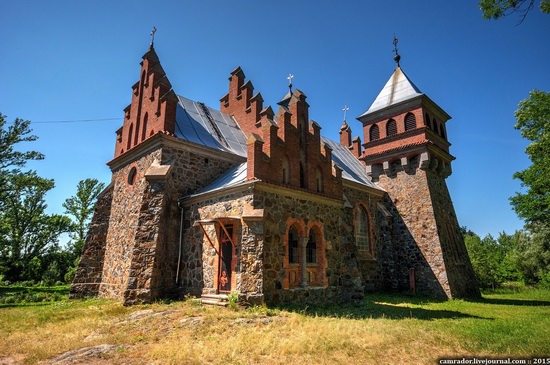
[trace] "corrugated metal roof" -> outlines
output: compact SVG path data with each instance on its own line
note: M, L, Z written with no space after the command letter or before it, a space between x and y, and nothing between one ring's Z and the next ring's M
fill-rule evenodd
M242 163L242 164L234 166L230 168L223 174L211 183L193 195L197 195L218 190L235 186L245 181L247 176L247 163Z
M332 160L342 168L342 177L345 179L369 186L373 188L381 189L373 183L367 175L365 166L349 151L350 150L337 142L324 137L322 137L322 141L327 144L332 148Z
M211 108L202 103L196 102L181 96L178 96L179 101L176 112L176 128L175 132L176 136L182 139L205 146L236 154L241 156L246 157L246 137L232 117L226 114Z
M423 94L406 75L401 69L400 67L397 67L373 103L367 111L359 117L359 118L403 101L419 96Z

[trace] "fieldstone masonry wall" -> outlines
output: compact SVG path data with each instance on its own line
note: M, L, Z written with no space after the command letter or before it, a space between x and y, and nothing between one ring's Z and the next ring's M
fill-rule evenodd
M419 158L410 159L407 169L395 162L391 167L391 171L376 177L380 186L387 190L392 203L391 211L397 218L393 225L393 249L396 261L394 278L397 290L405 290L410 287L411 268L414 272L416 291L427 295L453 297L479 295L477 284L461 235L444 178L437 173L428 169L419 168ZM454 216L454 220L443 218ZM456 265L453 260L459 260Z
M93 297L98 295L100 285L102 280L105 252L105 246L106 238L109 227L109 222L111 207L113 196L113 183L106 187L102 193L98 196L93 217L91 221L89 230L86 237L86 241L75 276L75 278L71 286L69 297L74 298Z

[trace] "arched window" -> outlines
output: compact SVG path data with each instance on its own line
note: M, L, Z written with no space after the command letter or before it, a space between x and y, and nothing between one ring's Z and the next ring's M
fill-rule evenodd
M141 140L144 141L147 137L147 131L148 117L148 113L146 112L144 117L144 121L142 131L142 135Z
M283 156L282 161L282 180L283 184L289 184L290 182L290 170L289 161L287 157L285 156Z
M406 131L416 129L416 120L415 115L411 113L407 113L405 117L405 129Z
M138 116L138 119L136 123L136 128L135 133L134 144L133 144L134 146L138 144L139 142L140 124L140 119Z
M438 129L438 123L434 117L433 122L433 129L436 134L439 134Z
M363 206L359 205L356 210L355 225L355 236L356 246L359 251L370 251L370 232L368 214Z
M288 234L288 254L289 264L298 264L299 262L298 247L299 249L298 238L298 233L297 233L295 228L291 227Z
M321 171L318 167L315 172L316 172L316 191L318 192L322 192L323 190L323 180Z
M317 263L317 245L315 232L312 228L310 231L308 242L306 246L306 263Z
M132 167L128 175L128 177L127 181L128 185L134 185L134 184L136 180L137 175L137 171L136 167Z
M127 150L128 150L132 147L131 140L132 142L133 128L133 124L130 124L129 130L127 138Z
M397 134L397 125L395 120L391 119L387 122L386 127L386 135L388 136L392 136Z
M440 133L442 138L446 140L446 135L443 124L440 127Z
M431 129L432 129L432 124L429 116L428 113L425 113L425 125Z
M379 129L378 125L374 124L375 125L372 125L369 131L369 141L371 141L378 140L380 137Z

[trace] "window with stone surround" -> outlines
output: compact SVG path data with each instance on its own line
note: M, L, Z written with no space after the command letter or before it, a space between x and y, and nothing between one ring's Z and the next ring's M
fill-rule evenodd
M413 113L407 113L405 117L405 131L416 129L416 119Z
M386 135L388 136L392 136L397 134L397 125L395 120L393 119L389 119L386 125Z
M366 251L373 255L374 253L372 248L370 236L370 232L369 217L367 212L363 205L359 204L355 210L355 238L356 246L359 251Z
M137 170L135 166L133 167L132 167L128 175L128 179L127 181L130 186L134 185L134 184L136 180L137 174Z
M369 141L372 141L377 140L380 138L379 129L378 125L374 124L375 125L372 125L369 131Z

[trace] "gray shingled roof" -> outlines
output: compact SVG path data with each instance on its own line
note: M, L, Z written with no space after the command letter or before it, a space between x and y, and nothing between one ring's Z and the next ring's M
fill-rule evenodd
M423 94L406 75L401 69L400 67L397 67L373 103L367 111L358 118L360 118L364 116L375 112L385 108L413 98Z
M240 156L246 157L246 138L236 122L231 116L211 108L202 103L191 100L181 96L177 96L179 101L176 111L176 126L175 135L184 140L208 147L236 154Z

